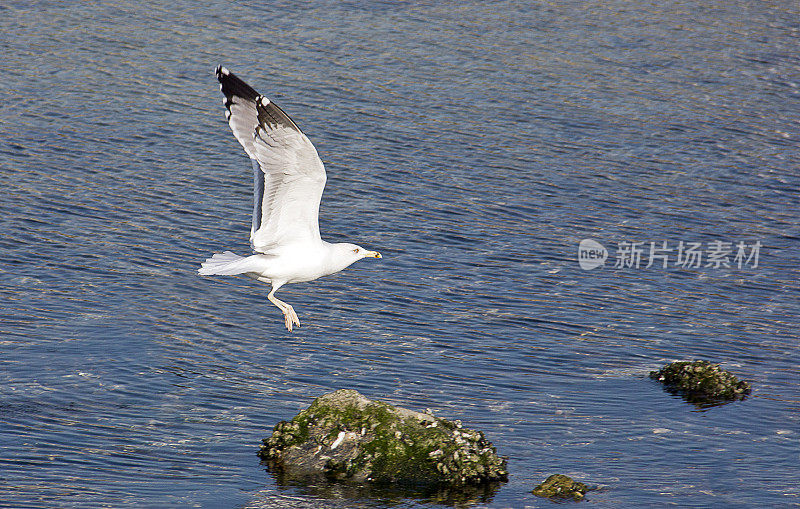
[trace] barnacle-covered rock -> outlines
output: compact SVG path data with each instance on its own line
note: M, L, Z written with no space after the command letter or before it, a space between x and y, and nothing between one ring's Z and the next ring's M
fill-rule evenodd
M740 380L735 376L718 365L704 360L690 361L679 361L668 364L659 370L650 372L650 377L663 383L666 389L683 397L686 401L701 406L708 406L728 401L744 399L751 391L750 383Z
M531 492L535 495L547 498L555 498L572 499L578 501L583 500L585 494L589 489L585 484L575 481L566 475L558 474L553 474L547 478L544 482L535 487Z
M462 428L460 423L447 421L427 413L418 412L370 400L354 390L340 390L320 397L290 421L282 421L275 426L272 436L263 440L259 455L271 469L293 477L320 474L330 479L365 483L424 486L437 485L452 489L507 481L506 460L496 454L496 450L481 432Z

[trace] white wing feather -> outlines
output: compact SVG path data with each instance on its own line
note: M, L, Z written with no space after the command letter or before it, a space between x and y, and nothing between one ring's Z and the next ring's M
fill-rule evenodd
M235 136L252 160L256 174L253 222L250 241L255 252L267 253L286 244L320 242L318 219L319 205L326 180L325 168L312 143L290 118L276 105L261 95L225 68L219 67L216 72L225 100L229 124ZM259 170L263 178L263 186L260 180Z
M254 144L255 156L264 175L264 190L261 207L261 224L250 238L256 252L265 252L276 247L296 242L320 241L318 221L319 205L326 181L324 166L310 140L295 126L278 122L263 109L263 100L258 102L259 122L254 134Z

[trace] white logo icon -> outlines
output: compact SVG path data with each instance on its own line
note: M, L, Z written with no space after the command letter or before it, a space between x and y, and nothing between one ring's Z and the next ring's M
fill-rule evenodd
M608 251L599 243L591 239L585 239L580 242L578 250L578 259L581 269L586 270L591 270L597 267L603 266L608 256Z

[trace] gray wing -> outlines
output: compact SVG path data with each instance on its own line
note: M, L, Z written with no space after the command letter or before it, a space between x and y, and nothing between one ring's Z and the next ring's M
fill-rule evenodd
M233 133L251 159L254 173L254 208L250 239L253 249L258 252L266 252L286 244L319 241L318 210L326 179L324 166L313 145L286 113L268 99L260 94L224 67L218 67L216 73L224 99L228 121Z

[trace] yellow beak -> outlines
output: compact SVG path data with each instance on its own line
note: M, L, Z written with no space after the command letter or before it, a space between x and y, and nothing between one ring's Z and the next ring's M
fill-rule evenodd
M368 251L365 255L365 257L372 257L380 259L382 256L379 252L375 251Z

